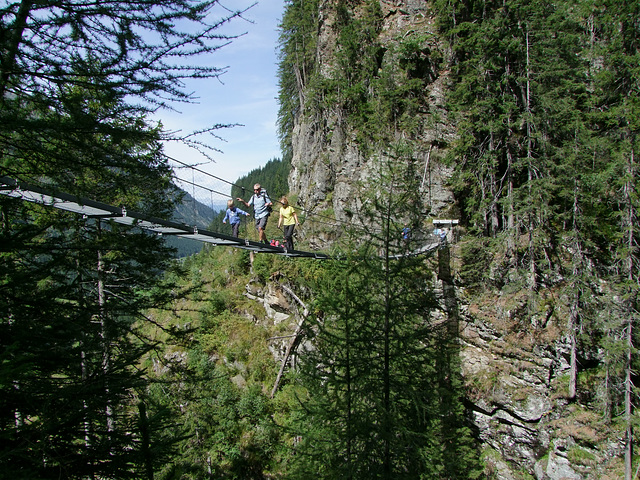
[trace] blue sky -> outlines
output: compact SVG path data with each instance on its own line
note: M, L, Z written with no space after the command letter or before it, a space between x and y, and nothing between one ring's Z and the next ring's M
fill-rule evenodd
M181 130L184 134L215 124L243 124L234 128L217 130L216 134L226 141L208 138L202 138L222 152L211 154L216 163L212 163L193 149L174 144L165 145L165 151L169 156L225 179L232 181L272 159L281 157L276 125L278 108L277 65L278 27L283 13L285 0L261 0L244 15L251 23L236 19L218 32L233 35L247 33L214 53L209 58L197 60L219 67L228 67L228 71L218 79L194 80L188 83L187 89L194 91L198 103L175 106L180 112L161 111L156 116L167 130ZM251 6L256 0L221 0L222 4L234 9L242 9ZM219 185L213 188L223 188Z

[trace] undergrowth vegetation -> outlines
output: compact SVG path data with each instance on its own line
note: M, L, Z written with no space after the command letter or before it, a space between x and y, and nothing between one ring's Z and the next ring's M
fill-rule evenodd
M147 357L145 366L155 379L146 396L151 418L164 421L171 417L175 428L162 431L157 424L159 437L153 442L171 449L173 458L161 472L161 478L263 478L271 472L282 472L282 457L288 455L293 442L286 432L287 412L295 409L296 396L291 396L291 386L286 385L274 399L270 396L279 368L273 350L288 341L296 321L294 317L278 324L268 320L264 304L255 300L267 294L269 281L276 275L278 282L295 283L297 292L303 291L305 283L318 277L322 268L317 261L294 260L267 254L257 254L251 264L249 252L237 249L208 247L199 254L186 259L178 271L166 273L181 278L181 287L191 293L174 301L169 309L150 311L146 334L158 341L158 348Z

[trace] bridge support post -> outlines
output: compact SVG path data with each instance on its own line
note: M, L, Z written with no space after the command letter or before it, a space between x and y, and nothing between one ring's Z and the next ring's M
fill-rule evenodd
M457 301L451 268L450 247L446 244L438 249L438 278L442 283L443 296L445 309L447 313L447 330L449 339L457 338L459 334L459 318Z

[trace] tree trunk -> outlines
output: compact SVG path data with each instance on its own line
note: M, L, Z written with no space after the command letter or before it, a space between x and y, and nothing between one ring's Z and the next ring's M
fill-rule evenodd
M138 402L139 416L139 423L141 435L141 447L147 480L154 480L153 459L151 451L151 443L148 419L144 402Z
M4 102L5 95L7 90L7 86L11 78L14 74L16 59L22 40L24 30L26 25L26 21L32 9L34 0L23 0L18 10L11 30L13 33L7 45L3 45L3 49L0 64L0 103Z
M105 309L106 300L106 296L104 284L104 262L102 252L98 250L97 255L98 259L97 266L97 283L98 297L99 319L101 331L102 349L102 373L104 377L104 385L106 405L105 410L107 431L110 435L115 429L115 419L112 405L110 397L110 391L109 380L111 359L110 356L110 337L107 322L107 317ZM98 225L98 232L100 233L100 225Z
M535 224L533 210L533 201L532 184L534 176L533 172L532 157L533 152L532 143L531 108L530 75L529 34L527 24L527 30L525 35L526 41L526 123L527 147L528 179L529 201L528 222L529 244L528 248L529 252L529 287L533 290L537 290L537 273L535 256L534 233Z
M579 183L575 179L574 184L573 196L572 227L574 237L573 248L574 252L573 257L572 280L570 288L570 307L568 331L570 336L570 361L569 384L568 397L573 401L577 395L577 376L578 372L577 357L577 331L580 327L580 288L579 284L583 269L583 253L581 243L579 238L580 230L578 221L580 213L578 193Z
M574 400L577 395L577 374L578 370L577 361L577 346L575 329L577 328L577 307L575 299L570 306L570 317L568 329L570 337L570 366L569 375L568 398Z
M390 269L391 228L392 204L390 198L387 204L388 208L385 218L385 243L384 248L385 254L384 258L385 280L385 309L383 330L384 340L384 350L383 354L384 358L383 375L383 404L385 419L383 473L384 471L384 479L392 480L391 443L392 432L390 390L391 390L390 365L391 315L392 299Z
M306 306L294 292L286 286L282 285L283 290L290 294L303 308L303 312L302 317L296 328L293 337L288 346L275 382L271 392L271 398L274 397L291 355L299 343L302 336L302 327L306 318L308 317L309 313L308 309Z
M631 480L632 476L633 446L633 433L632 420L633 409L632 400L633 394L632 371L633 335L635 307L637 300L637 285L634 285L634 274L637 267L634 254L635 248L635 227L637 220L634 202L634 181L636 177L634 151L632 147L627 167L627 181L624 186L624 196L626 215L624 228L625 232L625 241L627 250L625 270L629 291L624 303L623 311L626 317L625 386L625 422L626 426L625 443L625 480Z

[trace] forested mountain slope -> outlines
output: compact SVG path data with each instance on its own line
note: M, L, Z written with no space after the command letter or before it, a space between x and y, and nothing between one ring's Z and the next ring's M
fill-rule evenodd
M292 154L291 187L306 208L333 213L338 219L358 225L363 208L362 189L386 192L374 179L379 164L398 159L410 169L405 186L419 189L421 204L406 202L390 215L395 222L404 222L408 209L420 215L414 228L428 228L431 216L460 218L459 241L452 249L454 281L462 315L459 334L467 407L484 451L486 471L495 478L631 478L635 392L634 379L638 281L637 180L640 6L629 2L532 2L364 1L291 1L283 18L280 131L284 147ZM325 233L325 239L341 240L340 229Z
M103 218L84 218L3 195L0 203L0 478L288 479L632 479L639 465L633 454L636 411L638 257L639 3L605 1L289 0L282 18L279 125L285 162L270 162L271 179L260 169L246 183L273 181L272 195L288 193L301 217L296 246L329 252L329 260L297 259L212 246L177 263L162 238ZM191 99L183 89L188 78L214 78L222 71L199 62L187 67L181 60L214 52L230 39L216 29L244 14L222 8L222 16L208 16L217 1L88 2L66 1L9 3L0 18L0 167L3 175L51 184L78 195L131 206L149 215L169 218L175 209L163 140L180 140L146 118L158 106ZM419 254L439 218L460 220L435 251ZM273 216L266 230L270 239L280 234ZM287 187L278 176L290 168Z

